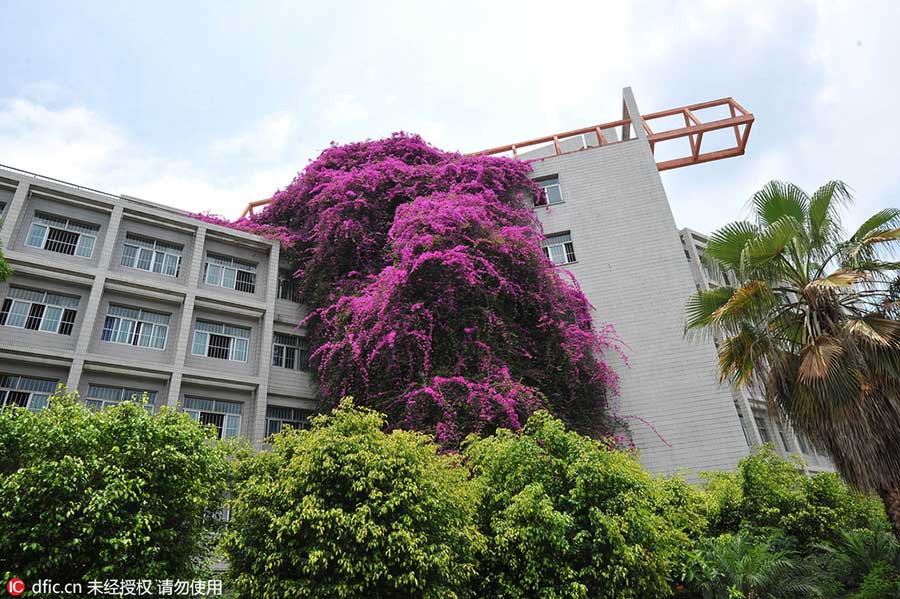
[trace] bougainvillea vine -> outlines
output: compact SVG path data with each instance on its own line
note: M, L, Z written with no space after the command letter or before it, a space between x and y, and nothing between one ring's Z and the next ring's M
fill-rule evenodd
M306 325L324 409L335 406L344 395L386 414L392 426L431 432L446 447L456 447L470 432L489 434L499 427L518 429L535 410L545 408L577 430L597 436L612 433L617 425L608 408L608 396L616 392L617 376L604 360L604 353L619 349L612 326L593 327L589 303L574 280L545 259L540 246L542 232L530 208L540 189L528 178L529 165L515 160L443 152L414 135L396 134L386 139L329 147L278 194L261 214L229 224L206 214L200 218L281 240L284 253L294 262L302 298L311 310Z

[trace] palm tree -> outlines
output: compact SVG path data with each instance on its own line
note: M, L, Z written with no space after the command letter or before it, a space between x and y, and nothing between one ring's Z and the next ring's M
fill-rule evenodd
M711 266L729 274L736 286L696 292L687 302L685 330L706 333L719 340L719 368L722 379L748 386L754 377L765 382L767 404L819 447L826 449L843 478L859 489L880 494L896 535L900 538L900 326L896 277L900 263L891 261L900 238L900 210L889 208L874 214L847 239L841 226L841 210L853 200L846 186L840 181L829 182L810 195L791 183L771 181L751 198L753 220L728 224L710 237L704 256Z

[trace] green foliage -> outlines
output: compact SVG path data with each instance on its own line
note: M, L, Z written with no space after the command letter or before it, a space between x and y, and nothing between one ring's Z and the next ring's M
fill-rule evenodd
M839 538L840 531L870 527L885 520L883 509L877 499L854 492L833 473L819 473L805 477L797 463L783 459L768 446L741 460L735 473L717 473L707 474L708 517L712 534L733 533L743 529L758 535L782 534L792 538L797 544L807 546L819 542L833 542Z
M843 233L840 210L853 200L845 183L830 181L809 195L792 183L772 181L755 193L751 201L752 222L735 222L712 234L703 256L709 270L727 273L734 286L698 291L686 302L686 329L717 338L720 377L749 387L764 379L766 401L794 427L826 451L843 479L859 490L877 492L882 498L896 535L900 538L900 424L900 324L896 283L900 245L900 210L890 207L870 216L849 239ZM834 506L821 513L806 513L803 525L822 530ZM797 488L785 488L787 495L770 504L778 510L797 497Z
M742 460L734 473L717 472L706 475L706 510L710 537L700 541L699 546L684 563L683 577L688 597L769 597L851 599L869 575L873 581L881 581L873 571L883 563L894 564L898 556L898 548L878 498L858 494L830 472L804 476L797 462L778 457L769 446Z
M232 509L232 521L224 543L235 587L240 596L266 598L295 597L340 598L377 597L453 598L466 596L468 584L476 574L476 560L485 543L473 523L477 502L474 487L454 457L439 454L433 441L423 434L396 430L387 435L383 415L345 403L330 415L315 417L311 430L283 432L273 438L273 450L261 452L245 462L239 470Z
M887 599L900 597L900 569L885 563L879 563L869 571L857 592L851 595L850 599Z
M13 575L28 579L45 578L68 581L98 579L190 578L202 571L209 553L209 540L224 493L226 466L220 446L210 443L208 434L185 415L164 409L159 415L150 415L142 406L130 401L98 412L89 411L72 396L59 393L50 398L50 407L40 413L12 407L0 412L0 572L5 579Z
M697 531L703 526L696 495L681 483L661 483L650 476L629 453L612 450L596 441L564 429L564 425L544 412L537 412L520 432L501 430L486 439L469 438L464 451L481 491L480 524L490 543L482 565L480 596L503 598L600 598L663 597L672 593L671 573L675 568L689 539L671 520L679 520L681 529ZM691 506L682 513L674 514L679 505Z
M11 277L13 273L11 268L6 260L2 250L2 245L0 245L0 282L3 282L7 280Z
M324 597L559 599L666 597L676 592L679 599L879 599L900 596L900 549L878 500L856 493L833 474L804 475L797 465L766 448L741 461L735 472L706 474L706 488L649 475L631 455L572 431L545 412L537 412L520 432L503 429L487 438L468 437L462 455L442 454L430 436L406 431L385 432L384 416L345 402L332 415L315 417L311 431L287 430L275 437L271 451L218 443L184 414L166 410L155 416L131 402L93 413L71 396L56 395L43 413L10 407L0 417L0 575L35 579L190 578L200 574L218 541L225 547L237 596L269 598ZM228 485L232 493L232 520L227 532L219 538L214 514Z
M816 569L827 574L826 579L831 592L828 596L837 598L856 597L855 592L861 592L868 587L866 597L894 597L889 594L883 595L871 594L879 581L896 581L900 572L900 546L888 529L886 522L869 529L858 529L839 532L839 538L834 544L819 544L820 554L813 556Z
M684 579L688 585L698 590L704 599L736 599L741 598L794 599L822 597L821 590L809 576L801 562L795 554L774 549L766 541L755 541L746 531L732 535L728 534L703 540L686 564Z

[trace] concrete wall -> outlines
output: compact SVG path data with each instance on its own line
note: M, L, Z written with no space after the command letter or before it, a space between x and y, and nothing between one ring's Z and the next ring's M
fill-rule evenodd
M629 366L617 365L621 379L620 414L635 418L628 421L644 465L653 470L666 473L732 468L749 451L729 389L717 383L715 345L685 341L683 334L684 303L696 287L682 248L668 200L645 136L632 140L531 162L535 178L558 175L564 204L534 208L546 234L570 231L578 262L560 267L572 271L595 309L595 323L612 323L628 347Z

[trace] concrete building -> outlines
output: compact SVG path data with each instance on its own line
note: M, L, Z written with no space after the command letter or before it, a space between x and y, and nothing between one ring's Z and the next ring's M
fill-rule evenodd
M58 382L78 391L92 405L103 406L146 390L156 405L180 406L200 421L216 424L222 436L244 435L257 442L286 422L299 423L314 406L315 388L303 368L306 346L294 327L304 315L283 272L277 242L196 220L181 211L126 196L116 196L0 167L0 197L5 221L0 236L16 275L0 288L0 401L39 409ZM594 308L597 323L613 323L628 348L629 363L617 365L622 380L617 412L627 420L646 467L665 473L729 469L768 433L777 444L781 430L746 423L756 404L717 381L715 344L686 341L683 331L685 301L698 285L710 284L691 270L699 264L695 242L683 246L660 177L659 171L742 154L754 117L730 99L641 116L629 88L624 91L623 120L486 151L528 160L545 196L533 207L545 231L544 252L556 265L574 274ZM704 153L701 149L703 134L734 127L736 146ZM680 137L690 138L691 155L662 161L656 145ZM685 128L653 133L648 122L683 115ZM731 116L702 124L694 113L709 107L729 108ZM795 451L798 445L785 443L783 451Z
M516 157L530 162L534 177L545 190L546 200L534 210L545 231L545 253L560 267L573 273L595 310L596 323L612 323L628 349L628 365L618 365L621 382L618 412L628 420L633 438L645 465L656 472L696 474L701 471L733 468L750 451L729 388L718 383L716 372L716 349L712 343L692 343L683 337L685 301L694 290L694 280L684 254L648 134L630 90L625 89L623 122L600 126L599 131L568 132L543 142L537 140L516 145ZM488 153L509 155L506 147Z
M101 407L147 392L150 407L179 406L200 422L214 424L222 437L243 435L257 442L286 423L300 425L315 406L315 390L306 367L307 349L302 333L294 329L305 313L280 262L277 242L194 219L183 211L125 196L117 196L0 166L0 239L15 276L0 286L0 406L15 404L39 410L59 383L77 391L90 406Z

